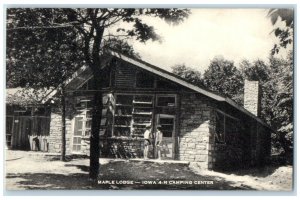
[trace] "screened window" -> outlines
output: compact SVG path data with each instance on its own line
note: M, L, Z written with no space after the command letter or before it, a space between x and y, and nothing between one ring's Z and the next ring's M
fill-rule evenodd
M241 128L240 129L240 124L238 119L236 119L233 117L224 115L224 114L217 112L216 115L216 128L215 139L216 143L236 144L239 143L238 139L239 141L238 135Z

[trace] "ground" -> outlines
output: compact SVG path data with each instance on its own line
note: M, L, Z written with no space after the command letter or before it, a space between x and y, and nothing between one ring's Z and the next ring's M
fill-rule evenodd
M22 190L31 189L50 190L48 189L57 190L68 189L72 190L99 189L181 189L204 190L245 190L290 191L292 188L292 166L270 167L266 167L258 169L250 169L233 173L224 173L201 170L192 165L188 165L184 163L170 163L136 160L132 161L124 160L100 159L100 171L99 178L102 182L98 184L94 184L88 180L89 159L85 158L73 158L66 162L59 161L58 159L46 157L41 154L30 153L22 151L7 151L6 156L6 190ZM118 184L121 180L130 181L134 181L136 184ZM109 180L115 180L114 184L102 183ZM167 184L158 181L167 181Z

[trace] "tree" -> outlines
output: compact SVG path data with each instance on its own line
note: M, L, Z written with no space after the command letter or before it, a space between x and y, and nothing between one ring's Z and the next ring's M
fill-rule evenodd
M243 81L242 76L239 70L235 67L233 62L226 60L223 58L214 58L210 63L208 69L204 72L203 79L204 84L207 88L220 94L226 96L235 100L238 104L242 105L242 99L241 95L243 90Z
M259 81L260 83L264 83L269 80L269 74L270 70L268 65L263 61L261 60L257 60L252 63L246 60L243 60L240 65L240 70L244 78L251 81Z
M65 103L65 91L63 81L69 77L82 63L82 57L80 51L77 51L76 34L72 29L65 27L57 29L55 28L32 28L32 26L38 25L38 22L30 19L42 19L47 18L48 21L58 20L60 16L56 15L49 9L9 9L7 13L8 17L7 30L8 30L7 39L7 87L22 87L24 95L30 91L33 93L40 93L42 89L58 88L58 97L57 102L59 103L62 114L62 131L61 160L65 161L66 144L65 137L66 134L65 123L66 108Z
M56 16L53 20L49 20L49 16L38 14L32 18L31 13L39 13L42 11L35 9L19 9L20 15L8 15L11 21L15 22L13 26L8 28L20 29L22 27L49 27L55 30L64 27L70 27L76 34L77 49L81 52L84 58L84 62L91 70L94 76L93 83L94 88L101 88L102 76L102 70L101 61L104 54L101 48L103 39L106 37L105 30L115 25L119 25L115 37L132 37L141 42L145 42L151 39L154 41L160 39L159 35L157 35L153 27L143 23L141 16L159 17L171 25L177 25L189 16L189 11L185 9L113 9L101 8L75 9L69 8L67 9L45 9L52 14ZM99 136L102 108L102 91L98 91L94 93L92 113L92 124L90 142L90 170L89 175L92 180L96 180L98 175L99 167ZM129 28L122 27L123 24L130 24Z
M290 159L292 154L293 146L293 57L291 51L286 59L276 59L275 58L276 62L270 62L275 69L273 73L271 73L271 79L266 83L273 86L276 92L273 95L273 103L271 108L272 110L273 117L271 122L273 127L277 130L277 134L274 140L280 144L284 151L283 153Z
M115 51L119 51L117 52L130 56L134 58L140 59L141 58L139 54L136 52L135 51L132 45L131 45L124 39L117 38L113 37L114 38L109 38L108 40L104 40L103 43L104 43L103 48L107 48L112 49Z
M275 35L275 36L279 38L279 44L275 44L272 50L272 54L278 53L281 47L286 48L291 43L292 45L294 33L293 35L294 23L294 10L292 9L270 9L268 13L268 15L270 18L273 25L275 25L279 20L279 19L285 23L285 27L275 27L273 31Z
M274 69L274 74L276 82L272 82L270 79L270 83L276 86L277 93L274 99L274 123L277 129L278 133L275 139L280 142L285 154L290 158L292 158L293 140L293 66L294 68L293 59L293 50L289 52L288 57L281 65L277 65L280 67ZM294 41L294 9L270 9L268 14L274 27L274 33L277 38L279 38L279 44L275 44L272 50L272 55L279 53L280 48L285 48ZM285 26L277 27L276 22L280 20L285 23ZM277 66L272 63L270 63L272 67Z
M201 75L201 73L195 69L188 67L187 67L183 64L181 65L176 65L172 67L172 72L177 75L184 79L190 83L196 85L200 87L203 87L203 81Z

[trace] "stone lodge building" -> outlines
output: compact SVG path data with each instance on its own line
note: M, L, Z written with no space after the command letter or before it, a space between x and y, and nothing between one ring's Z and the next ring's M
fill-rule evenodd
M104 70L102 88L93 88L91 82L93 76L89 68L82 66L66 83L67 94L66 141L67 154L80 154L89 155L89 140L91 128L91 109L93 93L98 90L103 91L103 106L100 133L100 156L105 157L130 159L143 157L144 140L143 135L146 125L151 125L153 131L159 125L163 134L162 159L179 160L193 162L205 169L220 169L264 164L269 160L271 149L271 135L272 129L259 118L260 106L259 83L250 81L245 81L244 108L240 106L230 99L191 84L171 73L143 61L110 51L110 55L105 57L101 66ZM53 102L50 106L48 132L39 143L44 146L44 150L53 153L59 153L61 146L61 136L62 122L60 108ZM55 89L41 102L49 107L52 98L56 93ZM153 152L154 145L149 156L155 159L156 155ZM17 148L13 144L11 148ZM10 133L14 134L13 128Z

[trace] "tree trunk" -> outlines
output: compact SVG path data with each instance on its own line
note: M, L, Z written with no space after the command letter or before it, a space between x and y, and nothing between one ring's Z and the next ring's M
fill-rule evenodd
M91 180L96 181L97 181L99 170L100 165L99 162L100 149L99 148L99 137L100 129L102 114L102 98L101 83L102 77L100 68L94 68L93 66L94 82L94 86L96 91L94 94L92 113L92 125L91 129L90 146L90 167L89 176Z
M63 85L62 87L61 94L61 98L62 114L62 129L61 146L61 155L60 160L62 161L66 161L66 111L65 94L65 89Z
M90 142L90 167L89 176L92 181L97 181L100 166L99 161L100 152L99 145L99 137L100 129L102 114L102 93L101 89L102 77L103 76L101 68L100 55L100 48L103 35L104 31L104 28L100 26L96 18L95 17L99 10L95 9L95 14L92 18L92 23L95 28L95 32L90 32L95 34L93 43L91 55L89 55L88 51L85 53L88 58L92 58L91 60L89 59L89 66L93 72L94 80L93 86L96 92L94 94L92 113L92 122ZM88 45L89 43L91 41L88 41Z

